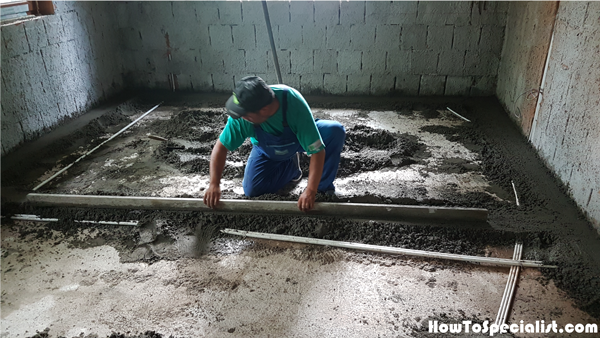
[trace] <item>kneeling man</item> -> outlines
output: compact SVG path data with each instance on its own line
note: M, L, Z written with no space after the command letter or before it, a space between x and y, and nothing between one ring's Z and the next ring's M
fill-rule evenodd
M301 94L293 88L282 84L269 86L259 77L252 76L244 78L236 84L233 94L226 103L226 109L229 116L227 123L213 149L210 164L210 184L204 195L204 204L215 209L221 197L220 182L225 165L227 152L235 150L250 136L253 147L245 169L243 181L244 193L250 197L276 192L291 181L301 180L302 175L299 164L299 152L306 152L310 157L308 184L298 201L298 208L303 211L309 211L314 207L316 192L333 193L335 189L333 182L336 176L345 139L345 129L339 122L324 120L315 120L307 103Z

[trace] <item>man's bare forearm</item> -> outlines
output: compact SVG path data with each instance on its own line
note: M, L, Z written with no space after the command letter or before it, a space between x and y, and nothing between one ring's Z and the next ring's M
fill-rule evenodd
M311 155L309 169L309 175L308 179L307 190L314 191L316 194L322 175L325 158L325 148L319 152Z
M312 155L310 161L308 182L307 187L304 192L300 196L298 202L298 206L300 210L305 212L310 211L314 207L316 195L323 171L323 167L325 159L325 150L321 150L321 151Z
M208 189L205 191L203 200L206 205L211 208L215 208L218 206L221 196L220 183L226 160L228 150L218 139L211 154L210 169L210 181Z
M219 185L221 180L223 171L225 166L227 154L228 150L218 139L215 145L211 154L210 167L210 185Z

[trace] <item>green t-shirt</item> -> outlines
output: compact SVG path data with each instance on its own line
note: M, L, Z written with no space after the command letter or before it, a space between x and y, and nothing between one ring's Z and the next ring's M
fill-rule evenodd
M280 107L277 112L263 123L259 126L266 132L275 135L280 135L283 131L283 115L282 110L283 102L284 88L288 88L287 104L288 106L286 115L288 124L290 128L296 135L301 145L308 155L313 154L318 152L325 148L320 134L315 123L311 110L304 98L296 89L280 84L269 86L274 92L276 97L280 103ZM258 141L255 137L254 124L241 118L235 119L229 117L226 125L221 134L219 139L224 146L230 151L237 149L249 136L253 145L259 145Z

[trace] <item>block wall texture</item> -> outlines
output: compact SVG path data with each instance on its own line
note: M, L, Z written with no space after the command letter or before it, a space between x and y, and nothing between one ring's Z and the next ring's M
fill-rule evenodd
M2 25L1 67L2 71L1 80L1 143L3 155L24 141L34 139L41 133L55 126L63 119L75 116L86 111L92 106L123 90L124 84L121 73L120 52L113 39L117 35L110 2L55 2L55 14L15 23Z
M259 75L269 83L277 83L261 1L174 1L82 2L55 2L56 14L2 27L2 155L21 143L56 125L63 119L74 116L126 88L229 92L240 78L247 75ZM268 5L283 81L307 94L382 95L393 93L405 95L494 95L508 6L505 2L282 1L269 1Z
M457 1L453 2L327 1L269 1L268 6L283 82L296 87L305 94L382 95L393 93L412 95L494 95L508 7L507 2L487 2ZM124 52L124 66L127 82L135 87L201 91L230 91L237 80L246 75L259 75L269 83L277 83L261 1L196 2L177 1L173 2L115 2L112 7L116 13L119 45Z
M539 108L534 119L530 136L531 142L548 165L565 184L574 200L587 215L599 232L600 230L600 72L600 22L598 14L600 10L600 2L560 2L554 30L554 34L546 76L543 86L543 93Z
M520 125L524 135L529 136L537 104L537 92L542 84L542 80L558 6L558 1L531 1L525 2L518 1L510 3L505 34L505 40L498 74L497 97L515 122Z

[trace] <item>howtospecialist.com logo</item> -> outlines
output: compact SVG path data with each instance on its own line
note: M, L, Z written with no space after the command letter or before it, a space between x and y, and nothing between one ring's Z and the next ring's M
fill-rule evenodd
M490 324L487 320L480 324L466 320L459 323L440 323L436 320L429 320L429 333L472 333L489 335L491 337L496 334L511 333L521 333L525 334L530 333L581 333L598 334L598 324L567 324L559 328L555 320L547 323L543 320L539 320L534 323L527 323L526 325L522 319L519 323L496 325L498 324Z

